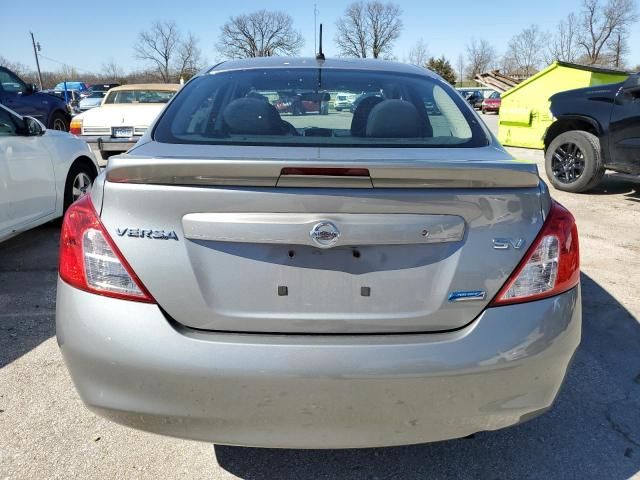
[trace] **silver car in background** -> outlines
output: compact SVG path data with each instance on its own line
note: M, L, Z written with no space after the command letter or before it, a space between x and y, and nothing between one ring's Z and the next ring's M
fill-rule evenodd
M551 408L581 337L578 235L573 216L551 198L533 163L515 161L500 146L468 104L441 78L421 68L376 60L331 60L267 58L224 62L195 77L180 90L133 149L111 159L90 194L69 208L62 227L57 307L57 338L78 393L90 409L116 422L156 433L226 444L303 448L342 448L410 444L454 438L515 425ZM367 94L352 113L289 115L276 111L277 92L294 90L300 95L336 92Z
M101 104L103 99L107 92L105 91L92 91L89 95L82 99L79 103L79 111L84 112L93 108L99 107Z

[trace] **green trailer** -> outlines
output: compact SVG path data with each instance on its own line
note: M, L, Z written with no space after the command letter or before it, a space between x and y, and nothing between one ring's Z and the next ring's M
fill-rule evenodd
M553 120L549 109L550 105L549 98L554 94L562 91L624 81L629 76L624 71L594 66L590 66L556 61L548 67L502 94L502 101L499 114L499 127L498 138L503 145L541 149L544 148L543 137Z

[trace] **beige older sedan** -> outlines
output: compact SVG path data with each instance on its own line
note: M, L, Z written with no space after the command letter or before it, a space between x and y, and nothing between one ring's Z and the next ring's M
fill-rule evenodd
M71 124L70 132L81 137L87 141L101 166L105 166L109 156L125 152L134 146L138 140L162 110L166 104L180 88L180 84L132 84L113 88L107 92L100 106L83 113L73 118Z

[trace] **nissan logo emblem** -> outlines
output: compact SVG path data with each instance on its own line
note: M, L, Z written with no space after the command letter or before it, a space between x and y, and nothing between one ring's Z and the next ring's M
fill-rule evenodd
M315 245L321 248L331 248L336 244L340 236L340 232L336 225L328 221L322 221L313 226L310 232L310 236Z

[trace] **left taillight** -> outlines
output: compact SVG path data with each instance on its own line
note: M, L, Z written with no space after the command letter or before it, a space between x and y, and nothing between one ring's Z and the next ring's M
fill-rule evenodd
M518 303L550 297L565 292L578 285L580 276L578 232L574 217L568 210L553 200L550 211L544 224L536 239L525 255L522 261L493 300L490 306L497 306Z
M115 298L155 304L155 301L115 245L100 220L93 206L90 195L86 195L70 206L65 215L61 231L59 266L59 273L62 280L74 287L88 292Z
M82 123L83 123L81 119L72 119L70 124L70 128L69 132L72 134L77 135L81 135L82 133Z

